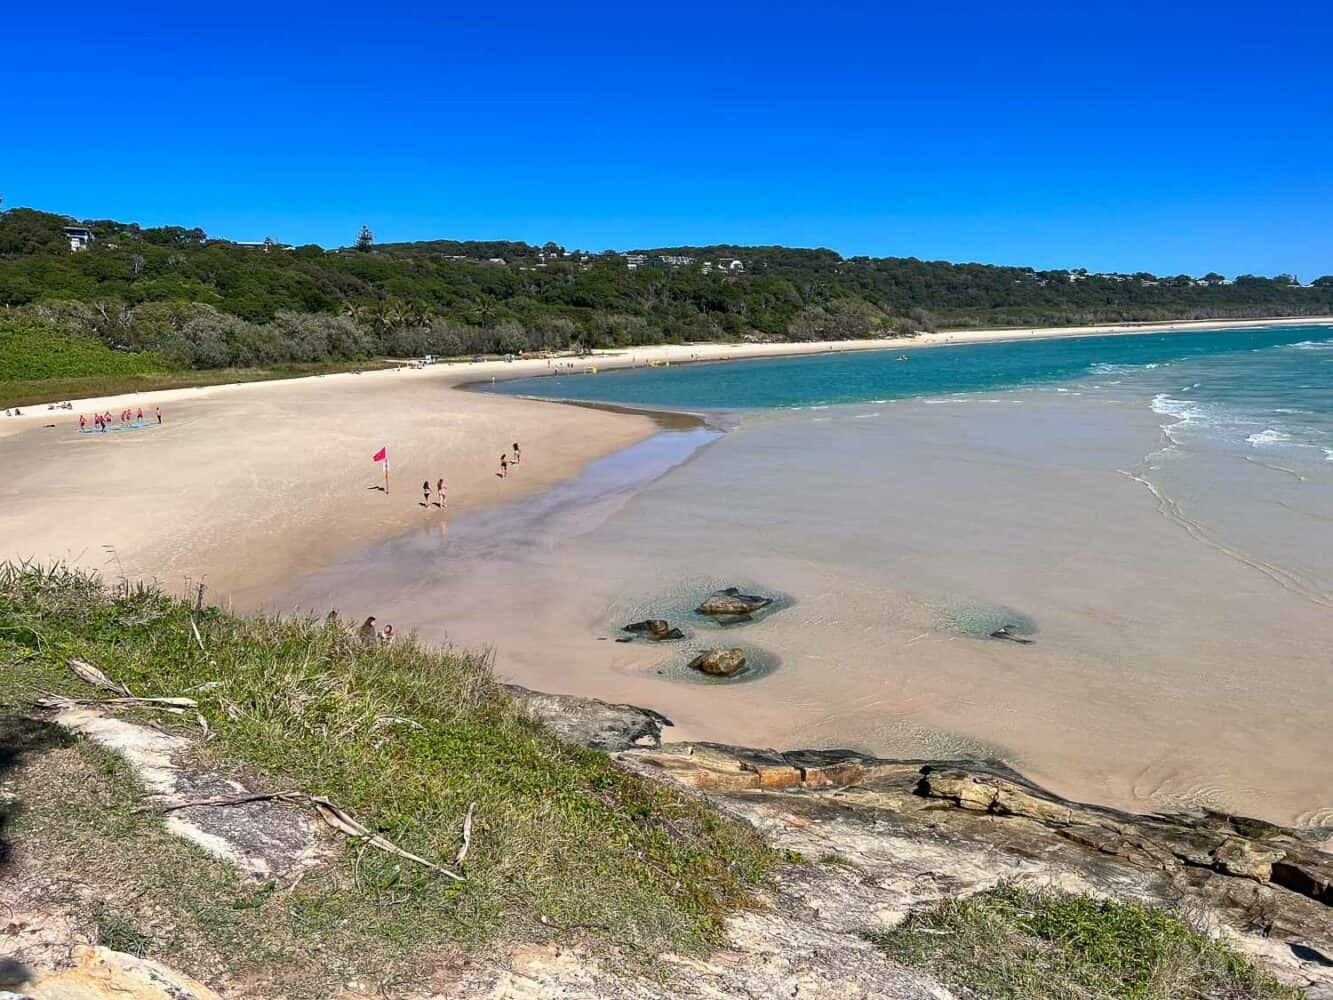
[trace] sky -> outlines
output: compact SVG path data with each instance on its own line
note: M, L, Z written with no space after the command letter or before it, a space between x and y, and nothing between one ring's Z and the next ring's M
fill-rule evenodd
M26 205L79 217L200 226L213 236L343 246L367 223L379 241L443 238L528 240L596 250L721 243L826 246L842 253L1158 273L1294 273L1303 280L1333 272L1333 7L1329 3L1207 4L729 3L507 4L75 3L13 4L0 14L0 191L6 207Z

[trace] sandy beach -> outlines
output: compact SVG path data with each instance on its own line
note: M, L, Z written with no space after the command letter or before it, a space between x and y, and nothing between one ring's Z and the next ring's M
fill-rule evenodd
M923 334L910 340L669 345L598 352L584 359L490 361L140 393L76 401L72 411L30 406L19 417L0 417L0 459L11 472L0 489L0 551L5 557L63 561L101 571L109 578L155 579L171 589L202 580L217 599L247 605L281 581L300 577L342 553L426 524L444 526L449 518L436 509L420 507L422 481L447 478L450 514L514 499L569 478L588 462L643 439L657 426L646 417L457 391L464 384L543 374L565 364L576 371L864 350L911 349L978 342L1312 322L1302 318L1256 321L1144 324L1029 330L977 330ZM104 434L76 434L79 413L162 406L164 425ZM517 439L524 446L524 464L506 481L495 476L501 451ZM375 491L382 477L371 456L386 443L390 450L392 494Z

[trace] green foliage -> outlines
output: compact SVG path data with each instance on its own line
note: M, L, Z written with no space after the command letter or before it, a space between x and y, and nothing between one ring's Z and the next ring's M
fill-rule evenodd
M176 226L150 228L103 219L84 223L96 236L88 250L71 252L59 229L74 220L19 207L0 214L0 305L84 310L84 318L70 327L119 347L157 350L172 362L199 368L420 353L463 355L726 339L805 340L884 336L939 328L1077 325L1113 322L1326 314L1333 312L1333 278L1302 287L1290 276L1240 276L1231 284L1215 271L1196 281L1188 276L1117 275L894 258L842 257L830 250L720 245L642 250L646 266L630 268L623 256L514 242L436 241L376 245L365 226L352 248L327 252L316 246L255 248L206 237L201 230ZM293 314L344 317L359 333L316 332L278 317ZM170 332L144 319L143 309L165 302L185 318L188 306L203 311L200 324L172 320ZM741 271L720 263L741 260ZM328 354L313 357L326 339Z
M699 949L718 940L721 916L744 904L775 858L751 828L723 818L697 800L620 770L605 755L564 744L518 709L498 687L483 656L429 650L408 639L390 646L364 643L334 621L236 617L208 607L198 619L202 650L191 629L191 605L146 587L124 587L109 595L90 577L62 570L0 565L0 714L23 705L35 689L89 696L66 668L70 657L84 658L141 695L195 696L214 736L202 747L218 768L260 773L262 785L322 794L403 848L446 867L454 867L463 815L476 802L472 844L460 885L387 855L350 849L342 861L346 875L370 891L295 898L303 919L333 932L348 925L404 945L547 935L572 926L649 955L665 948Z
M1010 885L963 900L948 900L888 931L865 935L895 961L926 970L947 985L992 1000L1295 1000L1304 994L1282 985L1258 970L1225 945L1198 932L1177 915L1143 905L1054 892L1027 891Z
M70 378L97 375L133 375L163 371L169 367L161 357L151 352L137 353L112 350L99 341L88 337L71 336L57 325L28 318L11 318L0 316L0 383L40 379Z

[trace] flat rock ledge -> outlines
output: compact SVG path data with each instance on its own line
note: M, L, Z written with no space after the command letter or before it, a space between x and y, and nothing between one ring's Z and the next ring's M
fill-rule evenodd
M273 801L258 801L223 808L197 807L173 809L165 820L168 830L257 879L284 878L319 863L330 849L330 843L310 816L293 807ZM196 765L192 760L195 743L190 739L127 721L93 707L70 707L57 712L50 720L65 730L83 735L105 749L121 755L133 769L146 790L149 806L174 807L180 803L248 794L249 789L235 780Z
M857 887L811 889L819 899L814 923L851 930L893 923L946 897L981 892L1007 880L1186 908L1203 926L1286 981L1306 989L1311 1000L1333 1000L1333 859L1328 831L1299 831L1252 819L1208 812L1144 815L1064 800L999 764L879 759L844 750L771 751L706 743L677 743L616 754L625 767L702 792L727 812L759 827L777 847L795 850L811 860L832 857L859 873ZM781 875L782 885L822 882L822 874L795 875L802 867L823 873L833 865L795 866Z

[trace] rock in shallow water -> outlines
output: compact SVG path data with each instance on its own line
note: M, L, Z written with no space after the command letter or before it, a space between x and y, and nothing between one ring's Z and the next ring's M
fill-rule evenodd
M746 660L744 652L738 648L714 649L708 650L695 657L688 665L692 669L714 676L727 677L732 676L745 666Z
M644 635L656 640L671 640L684 638L684 635L679 628L671 627L667 621L660 619L650 619L633 623L623 627L623 631Z
M773 603L771 598L741 593L738 588L731 587L711 593L696 609L698 613L709 615L747 615L762 609Z

